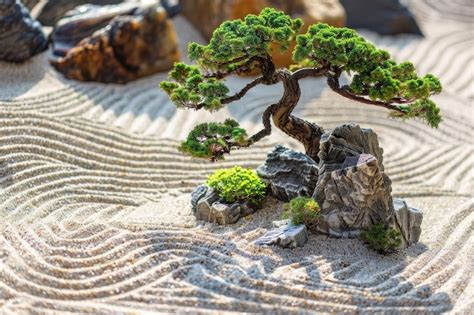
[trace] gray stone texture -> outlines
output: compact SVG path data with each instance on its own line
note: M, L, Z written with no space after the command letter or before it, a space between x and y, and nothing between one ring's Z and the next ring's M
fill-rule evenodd
M319 178L312 197L319 203L321 210L321 218L317 228L319 232L335 237L357 237L363 229L368 227L377 222L387 222L393 214L393 207L391 195L391 181L383 172L382 155L383 151L379 146L376 134L371 129L364 129L354 124L345 124L326 132L321 139L320 151Z
M290 248L303 247L306 243L308 239L308 234L307 229L305 225L297 225L287 224L269 231L261 237L257 239L254 243L256 245L276 245L285 248Z
M395 198L393 203L394 205L394 214L392 222L392 226L399 229L402 235L402 242L401 247L405 247L413 244L418 242L421 232L421 228L420 228L423 217L422 212L414 208L408 207L405 201L402 199Z
M268 153L265 164L257 168L257 173L266 184L267 182L271 195L275 198L285 202L299 196L311 196L318 180L318 168L316 162L303 153L294 151L279 145L277 145L274 150Z
M254 213L256 209L245 202L238 202L230 204L224 202L215 190L205 185L199 185L191 194L191 203L193 211L197 219L222 225L231 224L236 223L240 218L248 215Z

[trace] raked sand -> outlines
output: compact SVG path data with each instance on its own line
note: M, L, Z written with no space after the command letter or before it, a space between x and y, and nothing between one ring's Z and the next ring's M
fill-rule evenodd
M300 145L277 132L255 146L235 152L224 161L212 164L184 156L177 151L178 143L197 122L234 117L253 133L260 128L260 115L266 106L281 96L281 86L254 89L244 99L213 115L176 109L157 86L166 76L161 74L122 86L67 81L48 66L47 52L22 65L0 64L0 314L43 313L103 313L112 314L158 312L220 313L241 311L275 314L324 312L414 314L449 312L460 314L474 314L473 257L474 190L473 97L473 8L469 0L439 1L420 0L409 3L421 21L426 38L407 36L385 37L364 33L369 39L388 49L397 60L412 59L422 73L432 72L441 78L446 91L435 99L442 108L444 121L438 130L432 129L417 121L402 122L386 118L386 111L347 101L328 90L322 80L303 81L303 96L295 114L320 123L327 129L346 122L355 122L375 130L385 151L385 167L393 182L394 196L404 198L424 213L420 243L394 255L381 256L368 250L357 240L344 240L312 235L304 248L289 250L271 247L264 248L253 246L252 241L264 233L281 214L281 204L269 199L263 209L231 226L222 227L195 221L191 213L189 192L215 169L235 165L255 167L263 162L267 153L277 142L299 149ZM184 46L188 39L199 40L199 36L182 17L175 20ZM230 78L227 83L235 89L245 84L246 78Z

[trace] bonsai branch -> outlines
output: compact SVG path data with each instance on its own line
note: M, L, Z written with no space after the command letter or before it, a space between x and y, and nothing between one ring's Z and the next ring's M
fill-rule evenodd
M347 86L340 86L339 81L339 76L336 72L336 75L327 75L327 82L330 88L335 92L342 96L352 100L367 104L385 108L387 109L396 111L404 114L405 112L397 106L392 104L388 102L379 101L375 101L364 97L356 95L350 92ZM399 102L404 103L405 101Z
M265 82L263 76L262 76L255 79L249 83L238 92L232 96L231 96L221 99L221 103L223 104L227 104L240 99L251 89L259 84L261 84Z

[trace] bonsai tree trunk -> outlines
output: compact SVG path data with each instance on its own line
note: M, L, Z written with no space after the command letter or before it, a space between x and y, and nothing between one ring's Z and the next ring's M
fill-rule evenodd
M306 76L303 72L296 72L293 74L289 71L285 69L278 73L279 79L283 83L284 91L283 95L279 102L273 107L272 114L274 124L285 133L303 144L307 155L317 162L319 162L319 156L318 158L320 139L324 132L323 128L316 124L304 120L293 115L292 112L298 103L301 93L299 82L299 79Z

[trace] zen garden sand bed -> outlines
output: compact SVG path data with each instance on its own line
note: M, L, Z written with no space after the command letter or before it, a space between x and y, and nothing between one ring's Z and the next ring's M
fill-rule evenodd
M297 143L277 132L255 146L237 151L223 161L213 164L184 156L177 151L178 143L196 123L233 117L252 133L260 129L261 111L281 94L281 86L253 89L244 99L212 116L208 113L177 110L158 86L167 74L161 74L122 85L108 85L65 80L48 65L48 53L44 53L21 65L0 63L0 287L0 313L61 312L119 313L153 311L223 312L236 311L279 313L338 312L436 313L446 311L466 315L474 309L473 254L474 192L473 123L473 40L469 1L441 1L434 6L427 0L410 2L419 19L426 38L408 36L386 37L363 33L369 39L390 51L397 60L411 59L421 73L431 72L439 76L445 91L435 98L442 110L444 120L439 129L433 129L418 121L399 122L386 117L386 110L370 109L331 93L322 80L304 80L302 101L295 114L317 122L328 129L342 123L353 122L373 129L379 134L386 170L393 182L393 197L401 197L424 213L420 243L392 255L382 256L369 250L357 240L344 240L311 235L305 247L292 250L252 245L253 240L264 234L281 215L281 204L270 198L261 210L233 225L223 227L196 221L191 212L189 193L215 169L239 165L255 168L264 162L267 153L277 142L301 150ZM175 23L184 48L189 38L195 40L200 37L182 17L176 17ZM232 78L227 81L236 90L247 82L246 78Z

